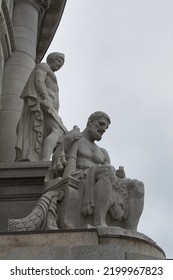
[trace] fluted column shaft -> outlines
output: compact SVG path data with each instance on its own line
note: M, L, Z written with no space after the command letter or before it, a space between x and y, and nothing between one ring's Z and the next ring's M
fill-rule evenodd
M39 14L41 6L44 1L40 0L16 0L15 2L13 14L13 26L15 35L16 45L16 49L12 54L11 58L7 60L5 65L4 72L2 88L2 92L1 101L2 109L0 112L0 162L10 162L14 161L15 155L16 131L16 127L20 117L23 104L23 102L20 98L21 93L28 78L35 65L36 54L37 38Z

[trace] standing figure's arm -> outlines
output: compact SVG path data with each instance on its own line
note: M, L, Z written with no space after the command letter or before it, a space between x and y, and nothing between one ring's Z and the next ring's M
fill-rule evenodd
M45 82L47 74L47 69L43 67L41 68L36 69L35 76L35 87L36 89L39 102L40 102L43 109L46 110L50 109L52 107L51 102L47 89Z
M57 93L55 105L55 109L57 112L58 114L60 105L59 98L59 93L57 89L57 91L56 95Z

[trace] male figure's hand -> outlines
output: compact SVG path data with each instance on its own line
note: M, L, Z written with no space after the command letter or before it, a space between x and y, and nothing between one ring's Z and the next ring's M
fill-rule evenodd
M73 142L80 139L82 137L82 133L81 133L79 128L76 126L74 126L72 130L68 132L68 136L67 137Z
M42 109L49 112L52 110L53 110L53 108L50 102L46 99L44 99L44 100L40 102Z

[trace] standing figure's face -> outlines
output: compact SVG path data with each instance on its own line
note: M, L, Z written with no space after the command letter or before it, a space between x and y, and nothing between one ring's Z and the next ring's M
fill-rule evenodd
M64 63L64 59L62 57L58 56L53 58L52 59L49 63L49 65L52 70L53 72L54 70L54 72L58 70L62 67Z
M91 135L91 137L94 141L97 140L95 141L100 141L102 139L102 135L104 134L106 130L109 126L109 123L107 119L103 117L100 117L90 123L88 127L89 131Z

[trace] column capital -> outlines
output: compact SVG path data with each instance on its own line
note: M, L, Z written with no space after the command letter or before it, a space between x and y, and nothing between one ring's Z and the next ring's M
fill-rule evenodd
M43 9L45 10L49 8L49 7L52 2L52 0L15 0L16 4L17 3L23 2L28 3L35 6L36 7L40 10L41 8L41 10Z
M50 5L52 2L52 0L30 0L36 3L35 4L39 6L41 8L48 9Z

